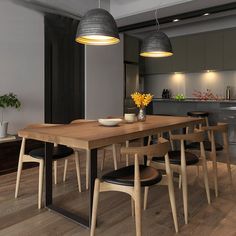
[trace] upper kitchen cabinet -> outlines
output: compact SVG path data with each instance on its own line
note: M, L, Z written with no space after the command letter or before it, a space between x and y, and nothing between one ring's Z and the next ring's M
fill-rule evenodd
M214 31L210 32L204 33L205 39L205 56L206 54L205 61L205 69L208 70L222 70L223 68L223 31Z
M144 60L145 70L145 74L162 74L169 73L173 72L172 59L172 57L165 57L161 58L145 58Z
M171 38L172 47L173 49L173 53L174 53L172 57L172 68L174 72L185 72L187 69L187 49L186 45L187 39L186 37L177 37L175 38Z
M226 70L235 70L236 68L236 28L232 28L234 29L229 29L224 31L223 38L223 69Z
M144 68L144 74L157 74L177 72L202 72L208 70L216 70L220 71L225 70L236 70L236 28L232 29L227 29L207 32L184 36L175 37L170 39L172 44L174 55L170 57L165 58L145 59Z
M125 35L124 40L124 61L126 62L135 63L139 63L139 39L135 37L127 35Z
M187 71L190 72L196 72L203 71L205 68L205 41L204 34L193 34L195 35L191 35L187 36Z

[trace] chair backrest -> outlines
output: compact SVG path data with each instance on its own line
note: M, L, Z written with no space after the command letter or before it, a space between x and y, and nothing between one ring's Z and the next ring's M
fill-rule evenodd
M170 145L169 141L162 138L159 138L158 143L153 145L146 146L140 147L125 147L121 148L121 154L130 155L134 155L134 160L135 158L134 165L134 189L139 190L141 185L140 180L139 160L139 158L145 155L149 158L151 158L156 155L159 156L165 156L166 169L169 174L171 174L168 153L170 146Z
M226 123L219 123L221 122L217 123L217 125L213 126L204 127L200 128L205 131L219 132L223 133L227 133L228 131L228 124Z
M193 131L195 131L194 133L182 134L171 135L171 139L180 141L181 145L181 164L183 160L186 164L185 147L184 141L196 142L200 143L200 154L203 159L207 158L206 157L205 150L203 142L205 138L205 132L202 130L196 129Z
M182 134L171 134L171 139L174 140L186 141L197 142L203 142L205 138L205 136L204 131L196 129L195 128L195 132L194 133Z
M211 150L212 152L216 152L215 135L215 133L220 133L222 135L223 143L224 148L228 148L229 144L228 143L228 124L226 123L222 123L220 122L216 124L218 125L205 127L200 128L205 131L210 132L209 138L211 143Z
M135 155L136 154L140 157L144 156L145 154L148 158L152 158L154 156L165 156L168 152L170 148L170 144L169 141L163 138L159 138L157 144L150 145L146 146L138 147L122 147L121 150L121 154L131 155Z

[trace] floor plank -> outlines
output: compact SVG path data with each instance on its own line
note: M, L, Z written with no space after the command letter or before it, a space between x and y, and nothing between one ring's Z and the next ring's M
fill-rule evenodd
M57 214L44 209L40 210L37 209L37 194L38 168L31 168L23 171L22 179L20 187L19 198L14 200L14 193L16 173L0 176L0 236L48 236L55 235L72 236L76 235L89 236L89 231ZM220 155L219 172L219 198L214 198L213 181L211 167L211 163L208 163L211 191L212 204L208 206L202 177L202 173L198 179L196 176L196 168L190 167L188 171L189 183L189 225L184 225L182 198L182 193L178 188L178 183L175 183L175 188L180 232L178 235L184 236L195 235L209 236L236 235L236 191L235 187L230 187L226 167L224 163L224 157ZM128 236L135 235L134 219L131 215L130 197L122 193L110 192L100 194L98 217L98 226L96 231L96 235L101 236ZM170 236L175 235L170 206L167 187L163 186L155 186L150 189L148 204L148 209L142 212L143 216L143 235L148 236L157 236L155 235ZM56 204L69 209L74 212L79 212L87 216L88 192L78 193L74 161L70 160L68 167L68 177L65 183L62 182L63 161L60 161L58 167L58 183L53 189ZM85 189L85 157L81 156L82 172L82 188ZM107 157L104 173L113 168L113 163L110 157ZM232 163L236 164L236 148L232 145L231 150ZM232 169L234 184L236 179L236 165L232 165ZM124 159L118 166L122 166L125 164Z

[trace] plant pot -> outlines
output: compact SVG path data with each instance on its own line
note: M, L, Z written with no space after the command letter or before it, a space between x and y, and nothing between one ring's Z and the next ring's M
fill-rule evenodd
M2 122L4 123L0 123L0 138L5 138L7 136L8 122Z

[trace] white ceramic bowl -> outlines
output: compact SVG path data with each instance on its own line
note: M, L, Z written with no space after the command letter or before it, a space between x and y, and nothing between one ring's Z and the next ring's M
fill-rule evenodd
M98 121L101 125L108 126L115 126L122 122L122 119L117 118L115 119L98 119Z

